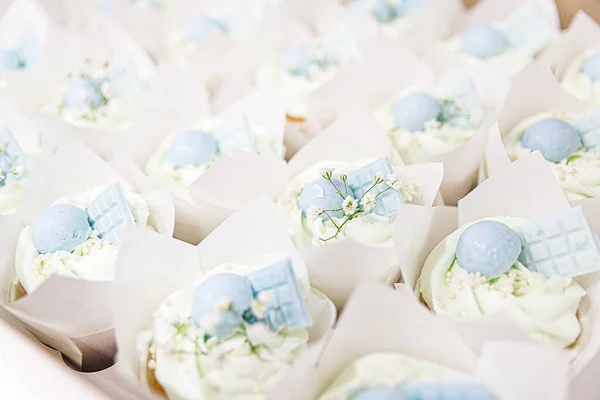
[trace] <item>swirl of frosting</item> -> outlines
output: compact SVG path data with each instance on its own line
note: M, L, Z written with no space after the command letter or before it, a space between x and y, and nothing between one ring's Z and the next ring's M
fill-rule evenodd
M434 313L456 319L471 319L502 311L508 311L515 321L531 336L537 339L564 347L568 347L576 341L582 331L577 313L581 300L586 294L585 290L570 278L555 276L548 278L527 269L518 261L509 269L497 278L487 279L479 273L469 273L456 262L456 251L461 235L469 226L465 226L451 234L438 244L427 258L421 274L419 290L424 301ZM488 219L500 222L512 228L517 227L527 221L519 218L504 217Z
M600 59L600 48L592 48L576 56L570 63L563 74L561 80L563 87L574 96L584 101L594 103L600 105L600 80L597 79L600 70L598 66Z

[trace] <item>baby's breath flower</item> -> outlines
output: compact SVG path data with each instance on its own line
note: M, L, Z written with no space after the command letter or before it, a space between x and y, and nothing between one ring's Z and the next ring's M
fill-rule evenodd
M381 183L384 181L384 177L381 171L378 171L375 175L375 182L376 184Z
M405 201L410 202L415 197L418 195L417 188L415 184L410 183L403 185L402 195L404 200Z
M262 303L265 304L269 304L272 300L273 302L273 293L270 291L263 291L258 294L257 299L258 300Z
M273 337L276 334L270 330L264 323L256 323L248 326L247 329L246 334L249 342L255 346L267 343L269 339Z
M201 318L200 323L201 328L209 332L213 331L219 326L220 322L220 318L219 316L214 314L215 313L211 313L206 315Z
M332 176L334 169L335 168L321 168L320 171L320 175L325 179L330 179Z
M317 219L323 212L323 209L320 208L316 206L311 206L306 210L307 218L309 221L313 221Z
M232 303L231 299L227 297L223 297L216 303L215 307L215 311L219 313L224 313L230 311L232 307Z
M346 215L351 215L356 212L358 205L358 201L354 198L351 196L347 196L342 203L342 207L345 214Z
M258 300L254 300L251 304L251 308L252 314L257 317L255 318L261 319L265 316L268 310L268 309L267 305L262 302Z
M315 247L321 247L326 245L326 242L319 237L317 236L312 239L312 245Z
M431 131L439 129L441 127L441 123L437 120L433 119L429 121L427 121L424 125L424 130L427 131Z
M399 190L402 185L402 181L400 181L395 173L391 173L391 174L387 176L385 183L387 185L395 190Z
M365 212L368 212L375 207L376 203L376 197L372 194L369 193L365 194L361 200L361 204Z

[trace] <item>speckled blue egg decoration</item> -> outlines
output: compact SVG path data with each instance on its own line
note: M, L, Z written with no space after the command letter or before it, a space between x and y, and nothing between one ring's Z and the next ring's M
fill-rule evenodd
M425 93L417 92L409 95L400 100L395 106L393 113L396 124L399 128L413 132L424 130L425 124L429 121L438 119L442 110L442 106L440 101L434 97Z
M458 242L456 252L456 258L459 266L469 272L474 274L479 272L484 276L489 279L497 278L503 273L510 269L517 260L521 251L522 246L520 237L517 232L506 225L500 222L489 220L483 220L475 223L469 226L461 235Z
M34 222L32 226L32 238L33 244L39 254L53 253L59 251L64 251L71 252L78 246L84 243L91 236L92 229L88 220L88 216L84 209L71 205L63 204L58 204L45 209L40 214Z
M595 81L600 79L600 52L596 52L581 64L581 71L588 76L591 80Z
M462 51L480 59L487 59L499 55L504 52L508 45L508 42L504 34L490 25L484 25L471 28L464 33L462 40Z
M545 118L530 126L525 132L522 139L522 145L532 151L539 150L546 160L557 163L567 158L580 147L582 146L582 141L580 133L571 125L567 122L556 118Z
M249 309L253 300L253 294L250 282L245 276L229 273L219 273L209 277L198 285L194 292L192 306L192 318L196 325L202 327L203 318L211 313L219 317L219 322L217 326L208 332L210 335L222 338L229 337L236 333L243 321L242 317L245 311ZM231 308L229 311L219 312L218 306L224 299L228 299L231 303Z
M167 162L178 168L188 165L192 165L196 166L208 164L215 159L218 153L218 144L215 138L212 134L197 130L186 130L179 133L173 140L168 150L166 157Z
M328 212L329 215L339 218L343 217L345 213L341 209L344 197L337 193L336 187L341 191L342 195L345 194L344 186L344 182L338 179L332 178L332 181L335 185L323 178L320 178L315 181L305 186L298 198L298 205L305 215L308 208L315 206L324 210L340 210ZM329 219L328 215L323 214L320 216L324 221Z
M490 392L483 386L477 383L467 382L449 382L413 382L402 385L400 392L401 396L395 399L412 400L423 400L427 399L444 400L497 400L496 396Z

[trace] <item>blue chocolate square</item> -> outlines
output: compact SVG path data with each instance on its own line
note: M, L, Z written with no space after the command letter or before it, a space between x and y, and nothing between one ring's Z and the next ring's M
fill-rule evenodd
M235 117L230 118L217 127L217 129L213 132L215 137L219 143L219 148L222 154L230 154L233 148L244 150L251 152L255 151L251 129L246 116L242 114Z
M125 199L124 192L121 184L118 182L110 186L95 199L92 202L87 209L88 218L93 230L98 230L100 238L114 245L119 245L121 235L126 226L134 226L134 219Z
M6 126L0 126L0 186L4 186L7 179L17 181L27 176L31 166L31 161L25 154L11 133Z

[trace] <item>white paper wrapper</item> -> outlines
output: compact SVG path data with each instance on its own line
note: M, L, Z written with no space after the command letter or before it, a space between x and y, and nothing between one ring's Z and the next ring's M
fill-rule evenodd
M285 226L278 215L274 204L264 196L260 196L249 203L220 226L197 247L144 231L132 229L126 232L119 256L117 270L117 288L114 299L119 306L115 311L116 333L119 351L118 359L125 374L137 376L141 350L138 345L139 335L152 327L153 313L167 296L197 278L202 270L207 270L226 262L247 265L269 265L284 258L292 258L297 279L308 284L308 278L303 260L286 234ZM309 347L319 343L333 325L335 318L335 310L332 303L324 297L315 297L311 293L308 305L314 324L309 330Z
M538 113L556 110L571 112L581 112L589 107L567 93L549 71L537 65L530 65L515 77L507 95L505 103L498 117L498 125L492 125L488 132L488 136L484 159L484 166L485 176L488 177L505 168L511 163L507 154L502 141L502 137L507 134L519 123L525 119Z
M157 82L165 78L156 75L155 66L150 58L125 29L103 16L99 16L88 24L85 32L70 31L61 45L68 51L62 57L60 74L54 79L51 96L46 96L45 101L53 104L47 104L43 112L36 116L34 123L39 130L58 143L65 138L71 137L81 141L97 153L104 156L115 150L124 139L126 134L125 127L132 127L141 122L138 120L152 119L157 113L155 107L156 99L175 98L178 93L170 88ZM151 81L142 97L138 108L124 124L111 126L94 124L85 127L73 124L65 120L56 113L57 103L68 81L68 75L75 67L80 68L88 57L92 57L96 63L100 60L126 60L142 79Z
M194 202L204 207L211 206L221 212L228 210L230 214L259 193L266 193L274 202L283 194L290 179L319 161L354 161L389 156L393 165L401 165L401 161L393 148L389 139L377 122L366 109L355 107L295 154L286 167L281 161L269 160L243 152L234 152L233 157L222 157L190 187L190 193ZM361 279L370 278L383 282L395 280L399 273L393 248L368 246L350 240L346 240L325 247L300 249L301 253L307 264L313 286L331 298L337 306L341 307L352 290ZM409 177L422 189L424 206L431 206L438 192L443 173L441 163L427 163L404 167L400 173ZM224 185L223 182L232 182L236 185Z
M17 239L23 227L32 223L40 212L61 196L80 193L96 185L109 185L117 181L137 191L95 154L78 142L69 142L59 147L55 153L41 158L30 176L29 184L26 189L22 206L14 216L6 217L0 225L1 244L3 257L0 266L3 307L18 318L44 343L60 351L78 367L88 370L96 370L111 364L114 353L113 322L112 313L114 304L106 299L111 299L115 284L111 282L95 282L52 276L34 292L12 303L8 303L10 289L16 277L14 260ZM164 235L171 236L173 231L174 212L169 192L159 191L139 192L148 203L150 211L149 223Z
M270 399L316 399L339 373L358 358L374 352L397 352L439 364L473 376L502 399L523 400L537 398L566 400L568 359L563 352L540 345L533 345L508 341L495 341L487 343L481 354L475 354L461 336L455 333L445 320L434 317L417 302L412 295L403 294L370 282L363 282L357 288L348 302L343 315L320 357L311 365L298 366L278 387ZM530 374L533 370L540 371L545 380L532 379Z
M570 207L569 203L540 153L536 151L496 173L458 203L458 209L440 208L417 210L413 207L406 205L400 210L402 223L396 224L395 241L404 282L417 293L417 283L423 264L435 246L453 231L466 224L486 217L509 216L531 219L538 218ZM598 279L598 274L589 274L576 279L589 291L579 309L580 318L582 325L582 332L570 357L575 356L570 373L575 379L597 353L600 346L597 300L600 293L599 286L594 284ZM534 342L510 318L506 313L485 316L476 320L456 320L444 319L465 341L475 351L480 352L490 340L516 340L526 342ZM597 229L599 222L597 212L585 212L593 228ZM589 199L584 202L589 210L595 209L598 205L597 199ZM582 378L582 385L591 385L587 379ZM580 390L576 385L571 390Z

